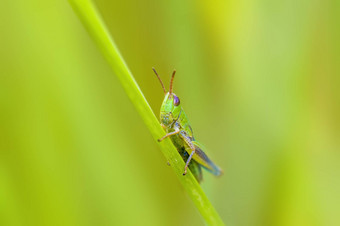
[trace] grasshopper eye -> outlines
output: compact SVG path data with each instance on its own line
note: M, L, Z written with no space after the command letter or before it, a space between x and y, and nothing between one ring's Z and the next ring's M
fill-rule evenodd
M178 106L180 104L180 100L175 94L174 97L173 102L174 106Z

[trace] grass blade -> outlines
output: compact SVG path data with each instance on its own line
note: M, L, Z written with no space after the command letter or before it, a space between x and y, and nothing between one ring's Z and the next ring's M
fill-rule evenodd
M186 176L182 175L184 167L184 162L174 146L169 139L167 139L160 143L156 140L166 134L161 127L157 119L137 84L113 41L93 3L89 0L69 0L72 6L79 17L110 65L114 73L119 79L126 93L142 118L145 124L151 133L154 139L160 146L162 152L173 168L181 183L203 217L208 225L223 225L223 222L214 208L193 176L190 171Z

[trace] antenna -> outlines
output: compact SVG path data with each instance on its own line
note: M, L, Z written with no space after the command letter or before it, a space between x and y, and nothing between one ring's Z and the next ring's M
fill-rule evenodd
M165 95L167 93L163 83L160 77L156 71L154 67L152 67L153 70L160 82L163 89Z
M169 93L171 94L172 92L173 86L173 82L176 71L175 69L172 74L170 85Z

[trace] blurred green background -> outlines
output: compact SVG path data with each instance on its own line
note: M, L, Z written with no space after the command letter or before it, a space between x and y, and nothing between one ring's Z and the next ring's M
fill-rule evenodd
M162 89L152 71L152 65L156 68L168 87L172 69L178 69L174 87L191 122L196 138L206 146L212 159L224 169L225 174L218 179L206 172L202 187L227 225L340 225L340 95L339 0L284 1L175 1L137 0L117 1L99 0L95 3L124 58L157 116L163 97ZM0 10L0 225L204 225L203 219L185 193L162 154L122 89L117 79L71 8L67 1L15 1L3 0Z

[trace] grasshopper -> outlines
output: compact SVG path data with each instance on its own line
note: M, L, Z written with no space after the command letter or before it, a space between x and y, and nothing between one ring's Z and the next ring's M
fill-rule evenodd
M160 111L160 119L161 125L165 131L167 135L157 140L160 142L165 139L169 137L176 148L186 163L184 169L183 175L187 175L187 169L189 168L195 177L198 182L202 182L202 166L216 176L220 176L223 172L218 166L213 163L203 151L203 146L196 141L193 135L193 131L191 127L187 116L181 106L180 100L178 96L173 93L173 82L176 70L174 70L171 78L169 92L167 92L162 81L160 77L154 68L152 68L157 77L160 82L163 89L165 95Z

